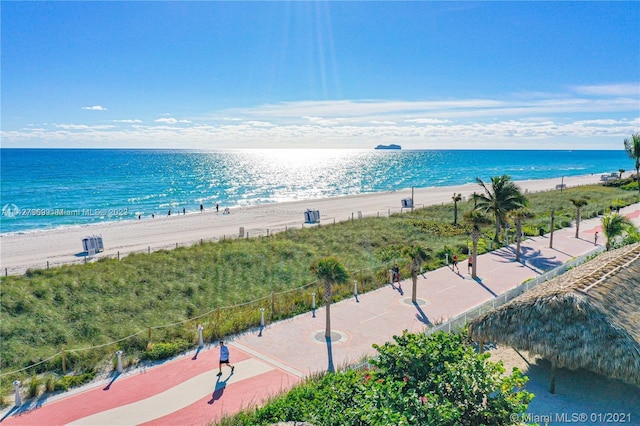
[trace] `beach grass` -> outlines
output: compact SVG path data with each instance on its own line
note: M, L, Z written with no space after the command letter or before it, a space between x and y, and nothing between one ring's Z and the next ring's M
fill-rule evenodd
M445 253L457 253L465 259L470 240L471 226L462 222L463 214L473 209L473 201L458 202L459 226L453 226L453 203L431 206L388 217L371 217L283 232L267 237L210 242L147 254L133 254L121 259L103 259L94 263L39 270L29 270L24 276L1 277L0 296L0 373L6 373L39 363L36 367L0 377L2 394L9 393L13 379L27 380L35 374L93 371L97 368L112 369L115 351L124 350L131 364L156 342L186 341L195 346L198 340L197 324L204 325L204 341L211 342L222 337L244 332L260 325L262 307L268 323L311 310L311 293L316 292L316 304L321 307L323 287L309 270L311 263L321 257L335 255L341 260L362 293L381 287L388 282L388 270L397 261L404 279L409 276L409 260L401 256L402 247L409 245L420 245L431 250L432 257L424 265L425 271L445 265ZM577 214L569 199L584 198L590 203L583 209L583 218L593 217L618 204L626 205L638 201L634 192L596 185L526 195L536 216L527 222L528 229L549 231L550 208L555 209L557 227L568 226ZM334 287L334 302L353 295L353 283ZM482 254L493 235L492 226L485 226L479 247Z

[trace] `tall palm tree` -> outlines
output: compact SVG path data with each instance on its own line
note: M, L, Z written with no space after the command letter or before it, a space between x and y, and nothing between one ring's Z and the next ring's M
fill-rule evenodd
M409 258L411 262L412 291L412 303L417 301L416 295L417 291L417 275L419 270L422 263L430 258L430 249L425 249L420 246L416 245L409 246L405 246L402 250L402 255Z
M583 198L579 198L577 199L571 198L570 200L572 204L576 207L577 211L576 222L576 227L575 238L578 238L579 234L579 228L581 220L581 214L582 208L588 204L587 200Z
M457 225L458 213L458 205L457 205L462 199L462 197L460 193L456 194L454 192L452 199L454 203L454 220L453 225Z
M472 235L472 245L473 243L472 252L472 278L477 278L476 270L477 266L477 249L478 243L480 236L480 225L487 224L491 223L491 220L478 210L472 210L464 215L465 221L473 225Z
M331 295L331 290L332 284L343 284L347 282L349 278L348 273L336 256L330 256L318 260L313 263L310 268L310 271L315 274L318 279L324 282L325 290L324 294L326 305L326 322L325 337L330 339L331 335L330 317Z
M631 139L625 139L624 142L625 150L628 155L631 159L635 160L636 180L638 184L638 193L640 196L640 132L634 134Z
M476 178L477 183L484 188L484 194L476 194L474 197L477 203L475 208L485 213L492 213L495 219L495 234L494 241L498 242L501 229L506 223L506 217L508 212L525 206L528 204L526 197L521 193L520 189L511 179L509 175L491 177L491 186L489 189L480 178Z
M618 214L617 212L611 212L604 216L601 221L603 229L603 232L606 238L605 246L607 251L610 250L612 243L617 237L621 236L626 232L633 232L635 229L631 221L626 216Z
M535 216L534 212L525 207L522 207L517 209L510 212L509 216L514 220L516 227L516 257L515 259L518 263L520 260L521 245L522 235L522 224L523 220L534 217Z

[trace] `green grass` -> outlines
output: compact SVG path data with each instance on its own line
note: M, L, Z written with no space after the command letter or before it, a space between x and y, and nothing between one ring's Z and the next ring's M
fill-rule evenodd
M85 265L66 266L47 270L31 270L23 276L2 277L0 284L0 371L4 373L38 363L65 349L67 370L77 372L90 371L100 365L111 365L116 349L140 357L150 343L181 341L197 343L197 324L203 323L205 340L210 341L258 326L260 321L260 308L264 308L267 322L311 310L311 292L315 291L317 304L322 304L322 287L308 269L311 263L322 256L336 255L359 284L360 293L383 286L388 280L387 271L395 260L400 265L403 278L409 275L409 261L400 257L401 247L411 244L418 244L432 249L433 257L424 267L428 270L444 265L444 252L464 254L469 243L470 225L453 226L453 204L429 207L389 218L368 218L317 227L292 230L264 238L231 240L148 254L133 254L120 260L106 259ZM575 209L568 199L584 197L590 202L583 210L583 219L602 212L618 199L628 204L638 201L635 193L612 187L590 186L528 195L531 206L538 216L529 222L529 227L549 229L549 209L556 208L556 223L560 226L575 218ZM0 377L2 389L6 391L15 379L27 380L35 373L62 373L62 358L58 356L20 373ZM334 301L352 296L353 283L336 287ZM469 202L459 203L459 219L474 206ZM492 238L492 226L483 229L486 237ZM486 242L480 241L480 250L486 250ZM78 350L99 345L104 346L90 350ZM109 343L132 336L117 343Z

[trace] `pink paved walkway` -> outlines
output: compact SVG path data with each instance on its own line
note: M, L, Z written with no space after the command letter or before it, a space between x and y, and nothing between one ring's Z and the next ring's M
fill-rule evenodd
M525 263L515 263L513 248L503 248L479 257L477 271L480 281L473 280L467 272L467 261L460 262L460 275L445 267L429 272L418 280L418 305L411 303L411 281L404 280L400 289L390 286L332 305L332 327L335 337L329 346L324 339L324 309L318 309L315 316L310 313L269 325L260 333L255 331L236 338L229 343L232 362L236 367L233 375L226 369L221 377L217 377L218 347L205 347L195 356L195 351L172 361L140 371L127 372L116 378L40 402L24 401L24 406L0 413L1 425L127 425L134 424L157 425L202 425L214 423L221 417L262 402L270 396L290 388L310 373L324 371L332 366L338 368L375 352L370 345L387 341L405 329L414 332L422 331L427 324L445 320L495 297L544 271L594 249L593 234L600 229L598 218L582 221L579 239L574 238L575 228L554 232L554 249L549 248L548 236L527 239L523 244ZM640 226L640 205L621 210ZM604 244L604 235L597 242Z

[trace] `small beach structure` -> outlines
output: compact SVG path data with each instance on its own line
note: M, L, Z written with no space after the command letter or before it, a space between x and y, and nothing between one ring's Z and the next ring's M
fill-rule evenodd
M313 210L307 209L304 214L305 222L306 223L319 223L320 219L320 214L319 210Z
M87 236L82 239L82 243L83 249L89 256L93 256L96 253L104 251L103 239L101 235L93 235L91 236Z
M567 368L573 370L581 368L640 387L640 242L619 249L601 254L594 259L538 286L500 307L472 320L469 324L470 337L478 343L493 342L541 356L551 362L552 373L550 391L555 394L555 373L557 368Z

